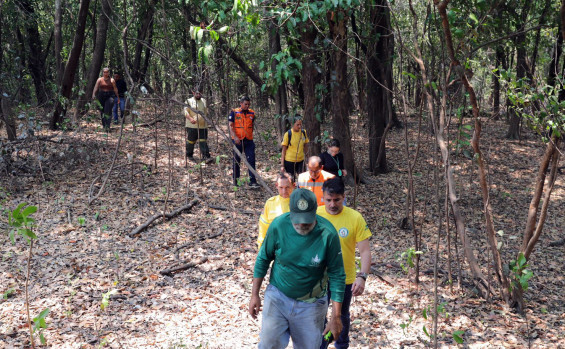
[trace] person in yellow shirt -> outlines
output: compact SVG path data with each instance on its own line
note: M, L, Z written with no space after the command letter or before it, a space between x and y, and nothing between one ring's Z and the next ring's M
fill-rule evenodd
M296 115L294 118L294 123L291 129L284 134L282 144L281 171L285 171L290 174L295 181L297 175L303 171L305 154L307 152L309 140L306 133L306 130L302 129L302 116Z
M321 160L319 156L313 156L308 159L308 171L302 173L298 176L297 187L307 189L311 191L316 195L317 201L318 206L323 206L324 204L322 188L324 182L331 178L335 177L332 173L327 172L322 169Z
M270 224L277 217L289 211L289 198L294 188L294 184L291 179L290 175L287 173L282 173L277 180L277 188L279 195L269 198L265 204L264 210L259 219L259 233L257 242L259 250L265 237Z
M346 285L342 307L341 317L343 328L335 343L335 348L340 349L349 348L350 306L352 296L359 296L363 294L368 273L370 272L371 260L371 253L369 239L372 235L368 227L366 222L360 213L350 208L343 205L345 194L345 187L343 181L340 177L335 177L324 182L323 186L324 206L318 207L317 212L318 215L330 221L338 233L340 240L344 267L346 274ZM357 245L361 259L361 271L356 274L355 259L355 249Z
M199 89L195 88L193 91L193 97L189 98L185 103L190 107L184 107L184 114L186 119L186 123L185 125L187 134L186 151L186 156L190 161L195 161L193 156L195 144L198 140L200 149L200 155L203 160L207 160L211 157L207 143L208 133L208 126L206 120L198 113L208 114L208 110L205 99L203 99Z

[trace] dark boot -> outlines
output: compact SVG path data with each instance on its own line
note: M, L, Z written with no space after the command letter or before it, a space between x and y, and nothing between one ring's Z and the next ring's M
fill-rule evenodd
M210 154L208 146L206 141L200 141L199 144L201 155L204 159L206 159L210 158Z
M189 141L187 141L186 144L186 157L190 159L194 158L193 157L194 149L194 143L192 143Z

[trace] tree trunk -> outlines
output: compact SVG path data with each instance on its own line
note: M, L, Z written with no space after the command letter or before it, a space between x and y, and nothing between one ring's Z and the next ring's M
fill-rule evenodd
M521 17L521 22L522 27L519 29L523 32L516 36L515 43L517 49L516 74L516 79L519 80L525 78L528 71L527 62L526 32L524 31L529 10L530 2L526 1L522 10ZM509 139L520 139L520 129L521 119L519 115L512 107L509 111L510 117L510 125L506 137Z
M58 86L61 82L64 71L64 65L62 61L61 53L63 48L62 25L62 0L55 0L54 28L54 51L56 63L56 70L57 78L56 83Z
M344 156L345 167L349 174L348 179L350 182L353 177L357 181L361 181L362 177L355 167L352 145L352 140L349 122L349 101L347 75L347 22L348 18L343 10L334 12L328 12L327 16L332 39L335 45L333 52L333 63L335 76L335 80L331 90L332 98L332 110L333 132L334 137L340 140L341 145L340 149Z
M144 46L143 44L150 36L154 23L153 17L154 19L156 0L151 0L146 2L145 12L142 17L142 22L137 34L137 38L135 48L134 59L132 68L132 72L133 78L135 83L139 83L144 81L146 72L147 71L143 72L141 66L142 58L142 54ZM147 58L147 50L146 52L146 60Z
M28 66L35 88L38 105L45 104L48 100L48 98L45 86L46 80L44 63L42 51L41 37L40 36L37 22L35 18L36 14L33 6L30 0L18 0L17 3L18 7L22 10L24 19L27 36L27 42L29 47Z
M112 7L112 0L101 0L101 11L98 18L95 43L95 47L88 71L88 78L86 87L83 95L79 98L75 113L75 119L78 120L78 117L86 112L85 107L86 103L91 100L92 93L97 80L100 75L100 70L103 64L106 45L107 34L109 22L109 16L111 15Z
M81 52L84 42L84 37L86 22L90 0L81 0L80 5L77 22L77 29L76 29L72 47L65 69L62 82L61 83L60 92L65 101L57 100L49 125L52 130L56 130L65 115L67 106L66 101L71 95L73 84L79 61Z
M563 42L563 38L561 29L560 27L557 34L556 43L553 49L549 66L547 84L556 87L557 77L560 73L559 68L560 59L562 52Z
M493 115L496 120L500 119L500 80L498 77L500 73L500 67L504 59L504 51L502 47L498 46L496 48L495 66L498 70L492 74L493 80Z
M304 116L304 125L310 139L309 148L309 155L321 154L321 146L320 142L314 142L317 138L319 139L321 131L320 126L320 121L316 114L316 105L319 103L316 95L316 85L320 78L320 74L316 69L315 57L316 55L314 44L317 34L317 32L309 22L302 31L300 40L302 50L304 54L302 60L302 76L304 96L304 106L303 110Z
M371 171L375 174L387 172L387 166L385 144L386 132L392 125L392 96L391 92L393 87L392 74L393 38L391 32L389 12L386 1L380 0L371 8L370 16L371 30L369 37L378 39L368 44L367 57L367 65L368 73L366 85L367 95L367 109L369 132L369 159Z
M275 104L275 114L279 119L275 119L276 128L279 141L282 141L282 137L285 131L290 128L290 124L288 120L289 115L287 99L287 89L286 82L283 80L280 86L278 86L274 94ZM280 34L278 28L273 21L269 21L269 54L271 57L281 51ZM275 72L277 63L274 58L271 64L271 69Z

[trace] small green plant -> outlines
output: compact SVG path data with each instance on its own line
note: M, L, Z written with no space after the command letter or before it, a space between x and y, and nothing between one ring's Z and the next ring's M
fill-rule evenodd
M419 255L423 254L423 252L421 251L416 251L412 246L401 253L400 257L396 259L398 259L401 267L405 273L409 273L410 269L415 267L414 260L418 254Z
M105 293L103 293L101 302L100 307L101 305L101 310L105 310L108 306L109 305L109 301L112 295L117 294L118 290L117 289L113 289Z
M405 336L406 336L406 331L412 322L413 321L413 317L411 315L406 323L404 323L400 324L401 329L402 329Z
M21 203L12 211L8 212L8 223L12 228L9 233L10 240L15 244L15 238L16 234L22 236L29 244L29 252L27 260L27 270L25 284L24 286L25 294L26 309L31 346L34 347L35 345L33 334L35 330L31 327L31 319L29 307L29 295L28 290L29 276L31 268L31 261L33 249L33 243L37 236L32 230L35 225L35 219L30 216L37 212L37 207L26 203ZM41 330L40 332L40 336L42 343L45 340ZM40 324L47 325L43 319L43 322L39 321ZM42 312L38 318L40 319ZM34 324L36 321L34 318ZM45 314L43 318L47 315Z
M457 330L459 331L454 331L452 335L453 339L459 344L463 344L464 342L463 336L465 333L465 331L461 330Z
M9 288L9 289L5 291L2 295L2 298L6 300L7 299L13 294L15 293L15 289L13 288Z
M518 258L510 263L510 276L511 280L510 287L510 292L512 292L513 288L519 285L523 291L527 290L529 285L528 280L533 276L533 272L528 269L529 265L523 253L521 251Z
M43 333L43 330L47 328L47 324L45 320L45 319L49 312L49 308L47 308L41 312L38 316L33 319L34 324L33 331L35 332L39 332L40 340L40 341L42 345L46 345L46 340Z
M84 226L86 222L86 219L83 217L78 217L77 220L80 226Z

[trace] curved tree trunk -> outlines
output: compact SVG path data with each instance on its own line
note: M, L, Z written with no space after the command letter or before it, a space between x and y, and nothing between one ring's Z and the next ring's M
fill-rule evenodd
M66 101L70 97L72 90L74 80L79 62L81 52L84 42L84 36L90 0L81 0L77 22L77 29L74 36L73 45L66 65L60 90L61 94ZM49 125L52 130L56 130L65 115L67 106L65 100L64 102L58 99L52 115L50 121Z

